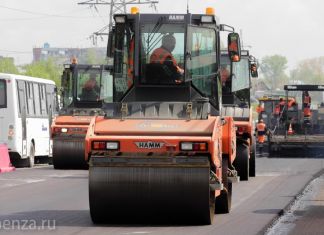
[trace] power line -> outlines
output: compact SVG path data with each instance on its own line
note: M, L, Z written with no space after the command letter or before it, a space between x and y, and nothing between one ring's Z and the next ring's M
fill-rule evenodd
M92 34L89 38L93 40L94 44L96 44L96 40L98 36L104 35L108 35L108 33L107 32L105 33L106 30L109 31L112 29L113 25L113 15L120 13L121 14L126 14L126 6L129 5L146 4L150 4L150 7L154 8L156 11L156 4L160 1L156 0L87 0L85 1L77 3L80 5L88 5L93 6L97 11L96 5L109 5L110 7L109 17L109 21L108 25L96 32Z

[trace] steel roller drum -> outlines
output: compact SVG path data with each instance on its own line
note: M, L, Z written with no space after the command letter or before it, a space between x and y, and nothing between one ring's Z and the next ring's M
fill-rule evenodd
M59 139L53 139L53 164L55 169L87 169L88 166L85 160L84 153L84 138L61 138Z
M122 223L126 222L143 223L151 222L158 223L163 222L201 224L211 224L214 213L214 192L210 193L209 180L210 173L208 160L203 159L203 162L177 162L172 158L160 160L155 158L150 158L143 159L137 158L124 158L125 162L119 162L121 158L92 157L90 162L89 173L89 191L90 211L92 219L94 223Z

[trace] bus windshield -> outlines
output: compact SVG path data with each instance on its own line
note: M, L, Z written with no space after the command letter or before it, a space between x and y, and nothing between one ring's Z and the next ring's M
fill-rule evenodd
M0 79L0 108L6 108L7 105L6 102L7 104L6 99L6 80Z

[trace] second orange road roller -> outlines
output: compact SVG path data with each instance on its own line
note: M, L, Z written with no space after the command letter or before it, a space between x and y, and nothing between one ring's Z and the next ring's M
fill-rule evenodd
M109 82L113 80L107 68L109 66L99 65L87 65L73 64L65 66L62 77L62 82L61 95L60 99L62 108L52 124L51 131L51 135L53 142L53 164L55 169L79 169L88 168L88 165L84 158L84 141L87 130L92 117L101 113L101 108L103 101L110 101L112 98L112 93L110 93Z

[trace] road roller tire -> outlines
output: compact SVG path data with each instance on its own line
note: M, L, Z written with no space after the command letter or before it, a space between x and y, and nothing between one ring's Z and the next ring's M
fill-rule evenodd
M83 138L81 139L53 139L53 163L54 169L88 169L88 165L84 157L84 140Z
M241 181L247 181L249 178L249 147L246 145L242 143L241 143L237 145L237 154L235 159L233 163L234 166L237 171Z
M251 152L249 160L249 176L251 177L255 177L256 175L256 146L255 139L254 137L252 144L251 149L252 147Z
M137 165L121 164L113 166L103 166L103 164L96 166L92 165L94 156L90 159L89 176L89 202L91 218L94 224L101 223L115 224L126 223L155 223L200 224L204 224L208 225L212 223L215 205L215 193L210 190L209 181L210 171L209 167L188 167L144 165Z
M215 204L215 213L218 214L222 214L229 213L231 209L232 193L232 183L228 181L227 173L228 169L228 158L224 157L223 156L222 163L222 174L223 180L222 180L224 187L224 191L223 189L218 197L216 197Z

